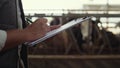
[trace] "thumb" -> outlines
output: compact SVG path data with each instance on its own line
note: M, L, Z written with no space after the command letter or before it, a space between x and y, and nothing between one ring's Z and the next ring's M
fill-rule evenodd
M54 25L49 27L51 28L49 29L53 30L58 28L62 25Z

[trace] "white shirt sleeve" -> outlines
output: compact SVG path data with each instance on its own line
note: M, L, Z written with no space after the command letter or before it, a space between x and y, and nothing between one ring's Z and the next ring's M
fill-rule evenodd
M1 51L5 44L7 38L7 34L6 31L0 30L0 51Z

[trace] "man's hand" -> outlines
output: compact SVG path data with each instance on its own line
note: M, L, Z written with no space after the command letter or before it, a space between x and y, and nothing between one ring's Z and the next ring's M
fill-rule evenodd
M56 25L52 26L49 26L45 23L47 23L47 19L41 18L39 19L38 19L32 24L28 26L28 27L24 29L24 33L26 34L27 40L28 41L32 41L42 37L48 32L54 29L60 27Z

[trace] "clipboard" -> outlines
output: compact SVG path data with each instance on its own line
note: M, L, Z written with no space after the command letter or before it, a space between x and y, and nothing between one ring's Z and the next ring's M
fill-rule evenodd
M45 36L36 40L31 42L27 42L25 43L26 45L31 47L34 46L39 43L44 41L49 38L54 36L59 33L69 28L74 26L83 22L91 19L91 17L85 17L81 18L78 18L71 21L65 24L58 28L51 31L47 33L46 34Z

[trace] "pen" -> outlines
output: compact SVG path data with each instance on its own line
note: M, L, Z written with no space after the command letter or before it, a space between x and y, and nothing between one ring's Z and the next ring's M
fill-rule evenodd
M26 18L26 20L28 24L32 24L33 22L28 18Z

